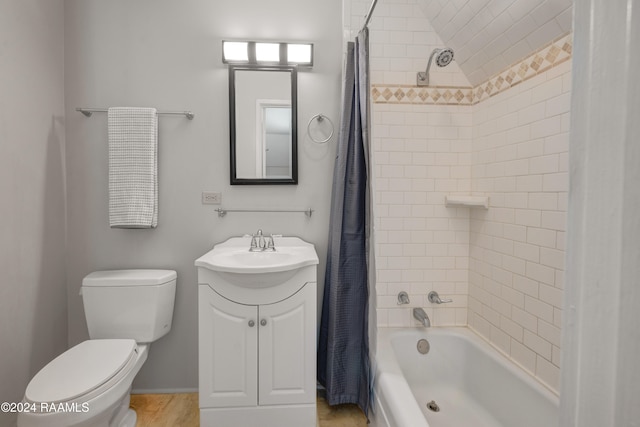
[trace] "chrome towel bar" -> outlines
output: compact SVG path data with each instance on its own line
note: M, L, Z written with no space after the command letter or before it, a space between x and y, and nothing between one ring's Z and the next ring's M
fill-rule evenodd
M262 212L271 213L289 213L293 212L295 213L299 212L304 213L307 217L311 217L313 212L314 212L311 208L303 210L282 210L260 209L228 209L218 208L214 210L219 213L218 214L219 217L223 217L229 212L253 212L264 213Z
M188 120L193 120L195 114L190 111L158 111L157 114L166 115L184 115ZM91 117L94 112L108 112L108 108L78 108L74 109L87 117Z

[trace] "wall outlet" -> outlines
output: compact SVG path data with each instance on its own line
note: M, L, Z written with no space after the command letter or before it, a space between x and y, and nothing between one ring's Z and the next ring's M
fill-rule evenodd
M221 193L215 192L211 192L203 191L202 194L202 204L221 204Z

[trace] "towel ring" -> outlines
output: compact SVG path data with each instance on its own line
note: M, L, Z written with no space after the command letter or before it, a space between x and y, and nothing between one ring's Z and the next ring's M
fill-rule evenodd
M310 139L315 143L319 144L323 144L329 141L332 137L334 133L334 126L332 121L326 116L320 113L313 116L309 121L307 127L307 133ZM329 123L331 127L331 131L328 137L324 139L316 139L311 135L310 128L312 122L317 119L318 123L322 123L326 119Z

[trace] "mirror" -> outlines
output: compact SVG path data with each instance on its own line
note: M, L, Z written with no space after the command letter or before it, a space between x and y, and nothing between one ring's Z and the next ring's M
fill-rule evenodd
M230 136L231 184L297 184L297 143L296 84L297 76L295 67L269 67L229 66Z

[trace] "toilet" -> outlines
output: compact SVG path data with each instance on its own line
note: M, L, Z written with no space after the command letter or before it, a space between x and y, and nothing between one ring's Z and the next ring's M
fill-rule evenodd
M129 406L132 382L147 358L150 344L167 334L171 330L177 275L173 270L139 270L117 270L93 272L84 278L81 290L90 339L79 344L57 357L38 372L28 384L23 401L29 408L29 412L21 412L18 417L18 427L70 427L74 426L117 427L135 427L136 414Z

